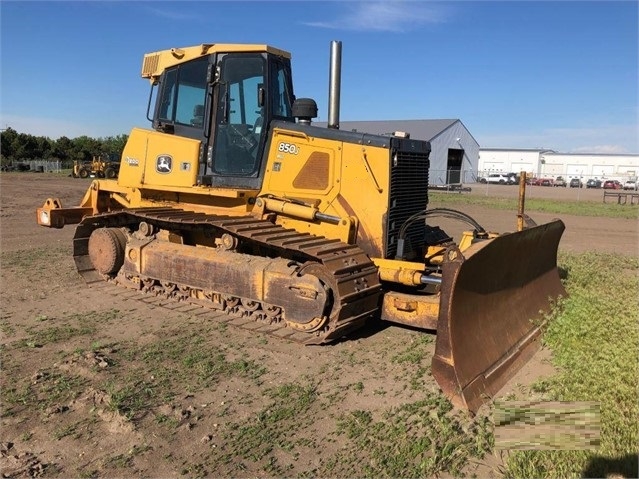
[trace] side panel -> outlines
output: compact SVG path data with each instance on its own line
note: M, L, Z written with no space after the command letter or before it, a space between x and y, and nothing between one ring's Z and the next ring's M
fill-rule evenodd
M352 238L369 256L382 256L384 224L388 205L389 185L389 150L387 146L367 145L345 141L338 137L330 139L330 130L323 130L324 136L310 136L315 129L309 128L309 135L304 132L275 128L272 135L265 174L264 187L259 195L270 194L283 198L295 199L316 206L321 213L353 220L357 226L357 238ZM328 223L302 222L280 217L278 223L294 229L328 237L343 238L343 228L337 228Z
M118 182L120 186L133 187L152 187L156 186L183 187L193 187L196 182L200 141L188 138L142 129L134 128L131 132L126 146L123 152Z
M292 134L279 130L275 130L271 141L264 184L267 191L278 196L289 196L312 201L323 200L329 203L336 195L338 188L336 181L336 170L341 162L341 142L317 139L304 135Z
M390 190L389 168L390 158L389 148L385 148L355 144L344 144L344 159L341 172L342 180L340 193L336 199L336 205L351 215L357 216L359 223L357 234L357 244L372 257L384 257L383 248Z

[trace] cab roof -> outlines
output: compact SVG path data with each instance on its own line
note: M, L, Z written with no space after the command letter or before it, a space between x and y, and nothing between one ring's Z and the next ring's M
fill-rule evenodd
M203 56L219 52L229 53L246 52L270 53L279 56L290 59L292 55L288 52L265 44L216 44L210 43L193 46L169 49L145 54L144 56L141 76L155 82L166 69L171 67Z

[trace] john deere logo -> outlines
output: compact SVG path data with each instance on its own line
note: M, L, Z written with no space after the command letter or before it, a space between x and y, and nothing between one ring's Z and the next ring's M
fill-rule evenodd
M172 169L172 157L168 155L159 155L156 160L156 171L159 173L170 173Z

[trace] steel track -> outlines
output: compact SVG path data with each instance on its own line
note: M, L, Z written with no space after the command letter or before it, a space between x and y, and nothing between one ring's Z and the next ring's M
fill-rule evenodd
M358 246L281 227L268 221L247 217L235 217L205 214L171 208L142 208L106 213L87 217L77 226L74 238L74 258L77 269L88 285L110 286L113 281L107 283L102 275L95 270L88 256L88 240L93 230L103 227L127 227L135 230L138 224L143 221L164 230L186 232L201 232L219 237L224 233L233 235L243 247L255 246L270 257L281 257L304 263L312 262L320 264L333 276L325 278L333 290L333 296L336 303L328 323L322 330L306 334L288 326L285 321L260 320L230 307L226 311L216 310L210 317L236 326L305 344L321 344L333 341L362 326L366 320L378 310L381 288L376 267L368 257ZM114 292L109 288L104 289L114 295L131 294L139 296L144 302L171 309L179 308L192 301L188 298L162 298L114 285ZM200 300L191 303L189 307L201 309L201 314L213 308L213 303L209 308Z

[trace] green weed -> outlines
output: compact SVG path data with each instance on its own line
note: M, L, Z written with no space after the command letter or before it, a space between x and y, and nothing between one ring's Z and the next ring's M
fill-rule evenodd
M78 423L73 424L69 425L58 428L54 431L53 436L57 441L65 437L77 434L76 433L78 428Z
M70 244L63 246L50 246L16 251L4 252L0 253L0 263L3 269L7 268L15 271L19 270L22 271L30 269L36 271L39 269L35 266L43 263L50 264L54 264L58 263L63 259L70 258Z
M133 457L128 454L117 454L119 455L112 456L105 459L103 464L105 468L110 468L121 469L130 468L132 465Z
M153 401L156 397L154 384L141 380L135 377L129 377L123 381L113 382L107 382L105 390L110 395L109 409L131 420L142 414L153 405Z
M15 333L15 329L13 325L7 321L6 320L2 320L1 322L0 320L0 332L5 336L11 336Z
M385 412L380 420L375 421L370 411L358 410L342 415L337 424L338 434L343 434L351 441L346 450L338 454L337 460L327 462L324 469L317 471L320 475L370 477L422 477L445 473L459 475L470 458L480 458L492 448L492 434L489 421L485 418L476 418L473 422L466 414L452 414L452 404L441 395L430 393L423 400L403 405ZM348 457L358 457L355 463Z
M39 371L34 377L18 379L13 387L7 388L0 388L0 396L3 406L3 415L10 415L19 409L34 409L43 411L52 406L66 403L77 397L83 392L87 382L83 377L68 375L48 369Z
M102 325L107 324L119 316L120 311L113 309L106 311L94 311L83 313L78 313L65 316L58 319L40 315L36 319L41 323L52 324L48 327L32 327L28 328L29 338L23 339L18 343L18 347L26 347L30 348L41 347L48 344L63 342L78 336L92 335L96 332L96 325Z
M434 336L429 334L421 334L414 340L403 350L398 352L391 357L391 362L400 364L404 363L417 364L421 363L432 355L432 351L430 345L434 341Z
M637 472L637 455L639 412L639 393L637 389L637 378L639 374L639 333L636 325L639 315L639 292L639 259L619 255L595 253L573 254L564 253L559 257L560 265L567 271L566 286L569 296L563 302L561 312L553 316L544 335L544 342L553 350L553 361L560 371L557 375L541 380L533 388L551 400L562 401L595 401L600 403L601 417L601 445L598 451L533 451L517 452L510 456L506 477L604 477L612 473L632 478Z
M312 419L309 411L315 403L317 398L316 386L311 383L304 385L296 383L288 383L264 392L272 401L254 416L242 422L230 424L228 431L224 435L225 442L230 445L230 450L219 459L226 464L238 460L249 460L254 462L267 461L263 466L266 471L283 473L286 469L270 460L270 454L275 450L293 452L297 445L295 437L297 432L308 424ZM235 466L241 467L239 463Z

